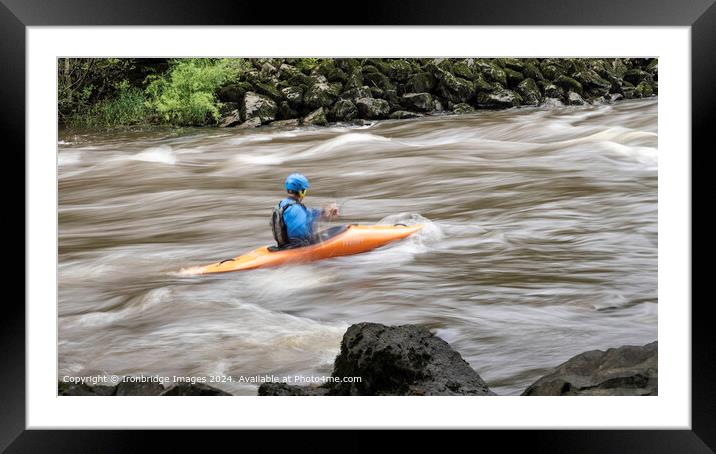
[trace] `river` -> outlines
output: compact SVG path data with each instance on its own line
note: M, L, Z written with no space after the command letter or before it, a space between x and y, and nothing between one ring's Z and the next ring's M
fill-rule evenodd
M234 382L208 383L235 394L256 395L257 384L245 382L253 375L317 377L330 375L343 333L352 323L422 324L451 344L497 394L517 395L552 367L583 351L649 343L657 338L657 102L656 98L597 106L523 108L345 126L245 130L205 128L104 133L61 132L58 143L58 197L59 203L58 376L99 374L204 377L231 376ZM312 182L305 204L315 207L336 200L341 210L341 224L426 223L420 234L371 252L312 263L210 276L189 276L181 270L229 258L273 241L268 223L272 207L283 198L282 180L293 171L304 173Z

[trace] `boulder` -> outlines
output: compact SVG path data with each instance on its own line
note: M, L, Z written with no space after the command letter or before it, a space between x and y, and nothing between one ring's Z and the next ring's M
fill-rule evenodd
M477 96L477 105L481 108L489 108L496 109L513 107L522 104L522 97L517 93L513 91L505 89L499 89L492 92L480 92Z
M424 115L419 113L409 111L399 110L390 114L389 118L394 119L406 119L422 117Z
M524 81L524 76L520 72L513 70L509 68L505 68L504 71L506 75L507 79L507 86L513 89L518 86L520 82Z
M336 102L332 109L330 113L331 118L335 121L348 121L352 120L357 117L358 110L354 103L349 100L344 99Z
M123 381L117 385L116 392L116 396L157 396L162 394L165 390L164 386L160 383L156 382L141 382Z
M564 90L560 87L557 86L553 84L549 84L545 86L544 91L545 97L550 98L554 98L561 99L564 95Z
M454 103L461 103L469 101L474 96L475 88L473 82L455 76L446 71L438 84L437 90L438 94L445 99Z
M586 395L597 396L625 396L658 395L658 342L653 342L643 346L624 346L603 351L595 350L579 354L560 365L528 387L522 394L526 396Z
M627 81L636 86L643 80L651 80L651 75L647 72L640 69L630 69L625 72L623 79Z
M634 92L634 96L638 98L648 97L652 96L654 91L650 83L645 80L638 84L635 88Z
M584 105L585 101L579 94L572 91L569 91L566 96L564 101L566 105Z
M337 100L338 96L342 89L341 84L329 84L326 78L321 75L312 76L313 82L304 95L304 103L310 108L315 109L321 107L327 107L333 104Z
M217 98L222 102L231 102L242 103L245 95L247 91L253 91L253 87L248 83L244 82L232 84L220 88L217 94Z
M499 67L496 63L487 61L483 59L479 59L474 61L477 69L488 81L500 83L503 87L507 85L507 77L503 69Z
M539 105L541 101L542 97L541 93L538 86L534 80L530 78L528 78L519 83L517 87L517 91L523 99L523 103L527 105Z
M169 388L160 394L163 396L230 396L231 394L221 390L202 383L191 384L187 383L180 383Z
M266 97L253 92L247 92L244 98L244 102L241 109L241 117L246 121L259 119L260 124L264 124L274 120L278 110L277 104L272 100Z
M371 89L367 86L361 86L361 87L350 89L343 92L340 96L341 98L346 99L354 100L360 98L369 98L373 96Z
M594 70L584 70L586 71L581 71L574 74L574 79L578 81L587 92L597 96L603 96L608 94L612 86L611 82L602 78Z
M406 92L419 93L423 92L428 93L435 87L436 81L435 77L429 72L420 72L410 76L405 84L405 88Z
M358 98L355 102L360 117L368 119L386 118L390 111L390 107L387 101L382 99L370 98Z
M324 126L328 123L327 121L325 112L323 107L319 107L319 108L308 114L303 120L303 124Z
M454 113L459 114L464 114L476 112L474 108L468 104L464 103L459 103L454 105L452 109Z
M423 112L427 112L431 110L434 106L433 100L432 96L428 93L422 92L424 93L407 93L403 95L401 103L406 109L416 111Z
M425 328L415 325L389 326L373 323L360 323L351 326L345 334L341 343L341 350L334 363L333 377L361 377L360 381L330 382L317 388L289 386L285 384L265 383L260 386L258 395L359 395L363 396L386 395L494 395L483 380L457 352L451 348L447 342L433 335Z
M283 96L292 108L298 108L302 105L303 101L303 88L300 86L289 86L281 90Z
M400 82L404 82L408 80L408 79L414 71L413 65L405 59L398 59L392 61L388 63L388 67L387 74L394 80Z
M237 125L241 123L241 115L239 109L236 109L222 116L218 126L223 127L232 127Z
M579 94L583 94L583 88L581 84L576 80L570 77L563 75L561 75L554 80L554 84L566 90L570 90Z

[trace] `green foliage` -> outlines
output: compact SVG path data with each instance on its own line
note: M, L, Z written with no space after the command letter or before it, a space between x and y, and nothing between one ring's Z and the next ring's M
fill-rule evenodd
M162 76L152 78L146 90L147 98L147 107L155 110L162 122L177 125L204 125L208 123L215 123L220 119L219 106L214 92L228 81L235 79L242 70L246 67L244 63L237 59L216 59L192 58L173 61L168 73Z
M298 60L295 66L300 70L305 73L309 73L313 69L320 63L320 58L302 58Z
M126 79L118 84L118 91L115 98L102 100L89 107L84 111L73 116L67 120L67 124L74 127L101 128L105 128L120 125L131 125L143 123L147 120L148 111L143 91L136 87L131 87Z

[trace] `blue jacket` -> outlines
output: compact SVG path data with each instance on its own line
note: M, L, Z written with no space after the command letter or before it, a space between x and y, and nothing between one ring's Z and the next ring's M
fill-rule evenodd
M314 224L321 215L322 210L314 208L307 208L299 203L295 203L284 210L283 217L288 236L290 242L302 242L310 239L314 232ZM280 202L279 206L282 208L288 203L295 200L287 198Z

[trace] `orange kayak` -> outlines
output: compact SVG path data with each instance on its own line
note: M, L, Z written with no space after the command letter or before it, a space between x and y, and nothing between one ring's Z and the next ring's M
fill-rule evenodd
M272 251L269 246L262 247L237 257L194 269L192 274L210 274L253 269L300 262L306 262L340 256L356 254L372 250L397 240L402 239L416 232L422 228L422 223L410 226L398 225L376 225L370 226L352 225L331 228L319 233L318 243L296 248Z

